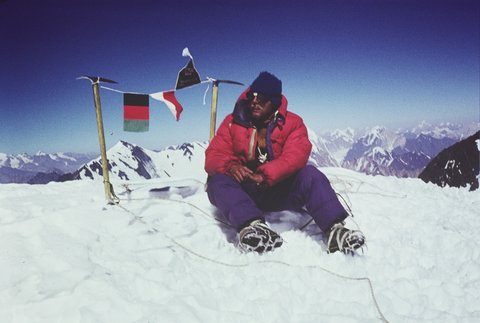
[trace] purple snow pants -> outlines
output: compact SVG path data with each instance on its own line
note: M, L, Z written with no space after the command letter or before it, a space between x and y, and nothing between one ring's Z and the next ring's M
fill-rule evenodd
M210 202L217 207L222 214L238 231L253 220L258 219L264 219L263 212L289 210L299 210L304 206L322 231L326 232L336 223L341 221L347 217L347 213L339 201L327 177L316 168L308 164L296 174L269 188L263 188L250 181L239 183L229 176L224 174L219 174L209 177L207 185L207 192Z

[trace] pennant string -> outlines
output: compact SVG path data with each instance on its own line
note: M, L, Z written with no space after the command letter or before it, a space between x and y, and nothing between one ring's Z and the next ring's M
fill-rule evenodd
M100 86L101 88L111 91L119 93L133 93L131 92L126 92L118 90L103 86ZM141 94L139 93L134 93L137 94Z
M148 95L147 93L135 92L127 91L123 91L115 89L110 88L105 86L100 86L101 88L111 91L124 94L127 93L131 94Z
M106 90L112 91L115 92L120 93L143 94L149 94L147 93L135 92L127 91L123 91L111 88L101 85L100 87ZM190 87L196 86L196 85L200 84L211 83L215 81L216 80L208 77L207 76L207 80L202 81L199 83L189 86ZM176 89L172 89L168 90L158 91L159 92L171 92L180 91ZM206 91L210 90L208 86ZM156 93L158 92L153 92Z
M115 89L101 85L100 87L106 90L107 90L118 93L124 94L126 93L133 94L148 95L154 98L155 98L154 94L157 94L165 92L175 92L179 90L174 89L157 92L152 93L148 94L137 92L128 92ZM206 96L210 89L210 83L212 83L217 80L209 77L207 77L207 79L202 81L199 83L194 84L187 87L192 87L199 84L203 84L207 83L208 85L206 89L205 90L203 97L203 104L205 107L206 103Z

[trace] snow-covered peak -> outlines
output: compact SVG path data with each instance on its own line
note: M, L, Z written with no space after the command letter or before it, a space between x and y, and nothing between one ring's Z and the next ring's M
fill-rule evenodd
M61 152L59 153L54 154L56 160L57 159L64 159L66 160L75 161L75 158L72 157L67 155L67 154Z
M4 166L7 161L9 157L10 156L4 153L0 153L0 166Z
M365 145L370 146L376 145L380 140L380 143L384 141L385 137L384 135L385 129L385 128L380 126L375 126L370 129L365 135L363 141Z
M308 137L312 145L312 149L311 154L308 162L318 167L333 166L338 166L339 164L329 150L328 145L328 140L317 135L311 128L307 127Z
M424 121L410 131L416 135L425 135L430 136L437 139L441 139L446 137L460 139L470 134L464 132L465 127L459 124L448 122L441 123L435 124L431 124Z
M107 151L108 160L109 164L110 176L112 180L133 180L157 178L176 176L188 176L196 178L204 178L205 174L203 170L204 158L204 154L207 144L200 142L186 143L176 146L172 146L160 151L155 151L143 148L137 145L123 141L119 141ZM73 178L101 178L103 173L100 156L73 174Z
M185 143L175 146L171 146L153 155L152 158L157 168L158 174L162 176L166 175L169 176L182 176L204 180L206 176L204 169L205 151L208 145L208 142L202 142L196 141L191 143Z
M337 129L331 132L330 137L335 140L340 139L346 142L352 142L353 144L355 133L355 132L353 128L347 127L349 128L341 129Z
M417 131L421 131L426 129L430 129L432 128L432 124L427 122L424 120L418 124L413 130Z
M122 151L126 150L127 151L131 151L135 145L136 144L129 143L125 141L121 140L120 140L107 151Z
M33 157L26 153L24 153L14 156L13 157L25 163L33 162Z
M9 169L13 169L18 171L29 172L33 174L32 176L37 173L52 173L54 172L58 174L74 171L80 167L86 162L92 159L93 155L91 154L84 154L76 153L72 154L68 153L60 153L48 154L43 152L39 152L31 156L30 154L24 153L13 155L2 153L0 153L0 167L4 167ZM17 182L14 171L11 178L3 178L4 182ZM19 180L22 182L23 178Z
M311 128L307 127L308 137L311 142L317 142L319 139L319 137Z

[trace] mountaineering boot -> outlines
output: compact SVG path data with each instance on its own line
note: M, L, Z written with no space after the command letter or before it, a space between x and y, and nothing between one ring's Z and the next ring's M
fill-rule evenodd
M274 231L265 223L260 220L254 220L247 226L242 229L239 233L239 244L241 248L246 251L254 251L260 253L272 250L279 247L283 244L283 240L279 234Z
M361 231L357 230L350 230L344 227L344 223L337 223L331 228L327 244L328 253L332 253L338 251L340 251L346 254L354 254L356 250L364 245L365 241L365 237Z

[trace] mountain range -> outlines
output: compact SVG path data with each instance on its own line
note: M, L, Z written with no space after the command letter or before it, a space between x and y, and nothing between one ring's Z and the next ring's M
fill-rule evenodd
M116 180L134 180L158 178L179 177L189 177L204 181L206 176L203 170L192 166L203 164L205 150L208 144L207 142L199 142L187 143L177 146L172 146L160 151L149 150L124 141L120 141L107 151L109 166L109 177ZM81 179L95 179L102 178L103 173L100 156L84 165L76 171L72 173L62 175L58 181L63 181Z
M476 131L479 126L476 122L468 126L464 126L448 123L433 125L424 122L412 129L400 129L393 132L383 127L378 126L366 129L360 134L349 127L343 131L337 130L321 135L323 145L339 166L368 174L402 177L417 177L432 159L442 150L467 137ZM334 163L323 166L336 166Z
M432 125L425 122L412 129L391 131L383 127L377 126L360 131L349 128L325 133L320 136L309 128L308 134L313 147L309 162L318 167L343 167L368 174L404 177L417 177L425 168L441 151L466 138L478 129L478 124L463 126L449 123ZM153 151L125 141L120 141L108 150L110 178L121 180L132 180L171 177L191 177L204 181L206 176L203 170L191 165L203 164L204 152L209 142L194 142L168 147L160 151ZM93 155L67 154L51 154L39 153L33 156L24 154L15 156L0 154L0 182L35 183L45 183L51 181L63 181L88 178L92 179L101 178L102 172L100 157L93 159Z
M91 153L82 154L78 153L60 153L48 154L40 151L33 155L30 155L25 153L16 155L0 153L0 183L26 183L37 184L46 183L59 177L64 173L71 172L76 170L89 161L96 157L97 154Z

